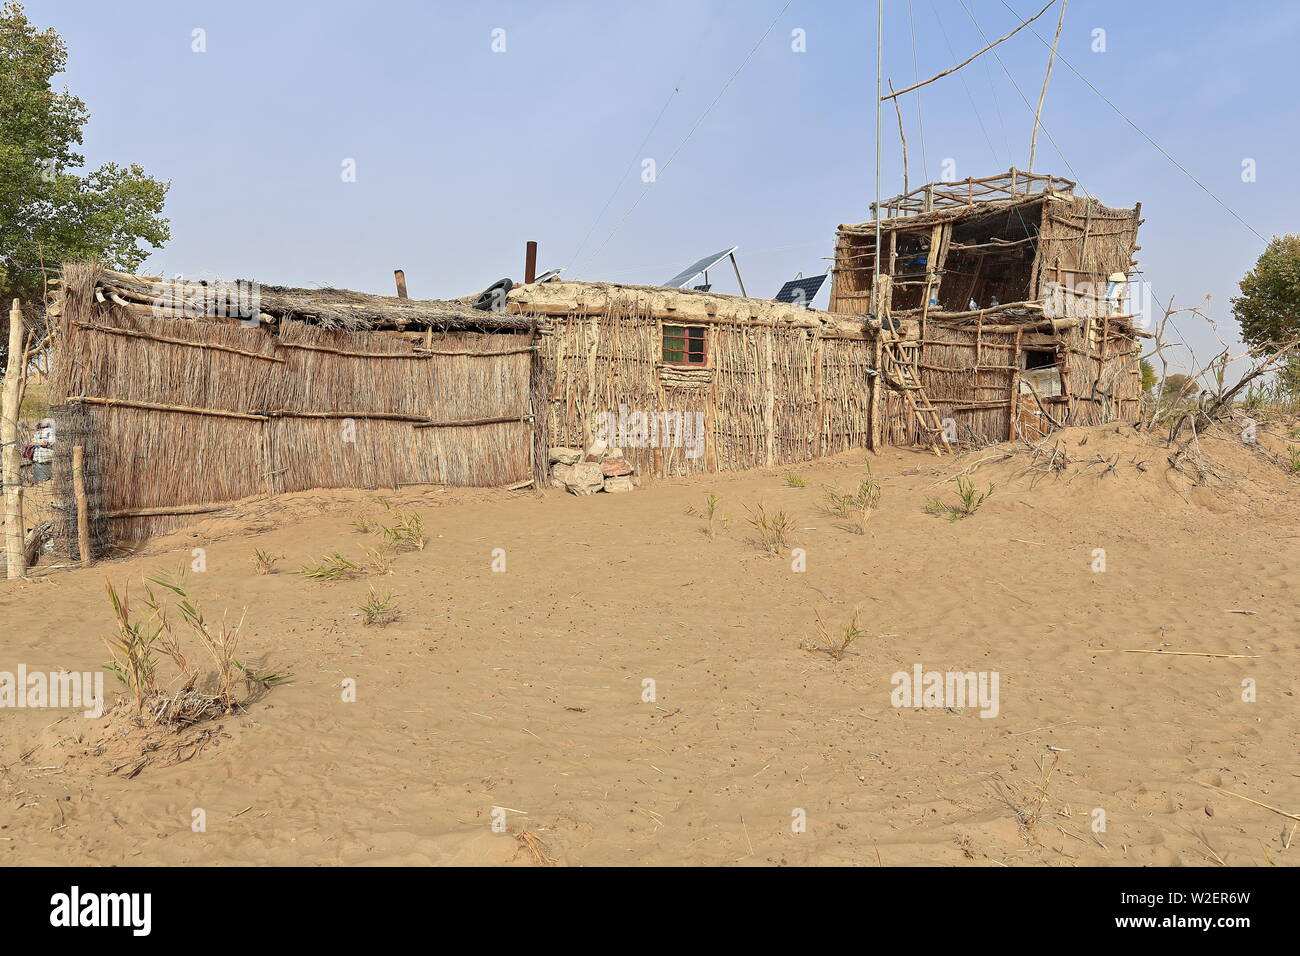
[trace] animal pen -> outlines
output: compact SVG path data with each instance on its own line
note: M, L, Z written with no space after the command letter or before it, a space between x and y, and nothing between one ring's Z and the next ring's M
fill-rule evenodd
M832 313L873 314L891 331L883 371L890 383L883 412L889 444L928 444L944 438L977 443L1041 436L1062 425L1138 420L1141 394L1139 331L1126 311L1128 275L1134 270L1141 208L1111 209L1090 196L1074 196L1075 182L1014 169L982 179L929 184L879 204L878 220L839 226L830 304Z

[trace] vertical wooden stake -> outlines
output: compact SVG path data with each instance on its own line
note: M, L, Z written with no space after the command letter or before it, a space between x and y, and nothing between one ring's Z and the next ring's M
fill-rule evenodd
M1009 422L1007 440L1012 442L1017 437L1019 410L1019 393L1020 375L1019 368L1021 352L1022 330L1018 329L1016 333L1013 356L1010 364L1014 367L1010 374L1009 415Z
M82 567L89 567L91 563L91 553L87 499L84 478L84 447L76 444L72 451L72 477L76 509L79 550Z
M524 275L524 284L530 284L536 281L536 269L538 245L536 241L527 241L526 246L526 257Z
M407 286L404 274L404 270L395 268L394 273L396 284L398 297L404 299L408 298L408 293Z
M0 403L0 454L2 458L0 476L4 489L5 511L5 542L7 577L13 579L24 577L26 568L25 556L21 477L21 455L18 434L18 425L23 389L24 331L19 299L14 298L10 314L9 341L4 382L3 399Z

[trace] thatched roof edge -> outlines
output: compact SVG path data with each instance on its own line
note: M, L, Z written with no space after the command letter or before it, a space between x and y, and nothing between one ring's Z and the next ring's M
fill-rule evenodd
M480 327L491 330L533 328L537 323L531 316L475 310L469 302L457 300L407 299L332 288L308 289L271 285L249 280L231 280L223 284L233 287L240 283L255 291L257 307L264 321L301 321L324 329L350 331L406 327L446 329ZM95 263L76 263L64 268L65 286L93 281L93 288L111 299L115 297L131 304L149 307L161 303L196 306L183 309L185 315L199 322L210 318L201 304L206 290L218 283L204 280L176 281L159 277L137 276L97 267Z

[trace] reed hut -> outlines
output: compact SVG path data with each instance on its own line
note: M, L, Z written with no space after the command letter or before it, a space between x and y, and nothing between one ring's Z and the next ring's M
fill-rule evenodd
M789 465L859 447L991 442L1041 435L1063 425L1137 419L1141 391L1137 339L1122 293L1135 251L1141 208L1113 209L1073 193L1073 182L1012 170L1004 176L924 186L880 205L880 220L838 227L830 311L705 291L604 283L533 281L492 299L439 301L251 284L187 283L113 273L94 264L69 264L47 304L52 334L50 396L58 436L56 473L68 502L71 448L81 446L96 548L166 532L241 499L316 488L386 488L422 483L511 487L546 483L552 447L616 444L638 473L664 476Z
M1044 435L1059 425L1138 420L1141 391L1138 339L1144 336L1126 310L1128 277L1134 269L1141 208L1109 208L1090 196L1075 195L1075 182L1049 175L1012 170L995 177L929 184L881 203L875 220L838 227L830 306L832 313L876 316L889 330L886 346L885 440L892 444L930 443L946 435L968 443Z
M332 289L300 289L242 284L252 314L239 314L225 288L206 283L177 283L110 272L92 264L67 265L48 305L53 340L50 397L60 455L66 459L74 445L83 446L97 546L164 533L238 499L316 488L390 488L413 483L500 486L538 479L545 471L545 441L533 426L537 359L535 322L526 316L480 311L465 303L392 298ZM66 460L55 465L63 481L70 472Z
M839 316L784 303L684 289L601 283L553 282L518 287L508 297L509 310L537 320L549 393L545 422L550 444L580 446L602 439L616 443L641 474L679 475L791 464L857 447L873 446L872 400L880 339L860 318Z

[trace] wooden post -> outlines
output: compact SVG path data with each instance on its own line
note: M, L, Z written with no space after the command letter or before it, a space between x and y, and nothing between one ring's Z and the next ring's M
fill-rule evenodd
M882 363L883 354L882 343L883 335L890 334L882 328L876 330L873 345L873 365L876 371L869 385L870 406L869 429L869 449L874 452L878 452L886 437L886 424L882 419L880 382L883 374Z
M84 478L84 447L76 444L72 451L72 477L76 509L80 559L82 567L89 567L91 563L91 554L88 509Z
M408 298L408 293L407 286L404 274L404 270L395 268L394 273L398 297L404 299Z
M527 241L526 246L526 257L524 275L524 284L530 284L536 282L536 273L537 253L538 245L536 241Z
M1021 352L1022 332L1017 329L1011 364L1016 367L1010 372L1009 422L1007 440L1012 441L1017 437L1019 408L1019 385L1020 381L1019 368Z
M24 330L19 300L15 298L11 309L8 350L2 402L0 402L0 453L3 467L0 471L4 490L5 512L5 542L7 577L13 579L24 577L26 568L25 556L21 477L21 456L18 432L18 423L23 393Z

